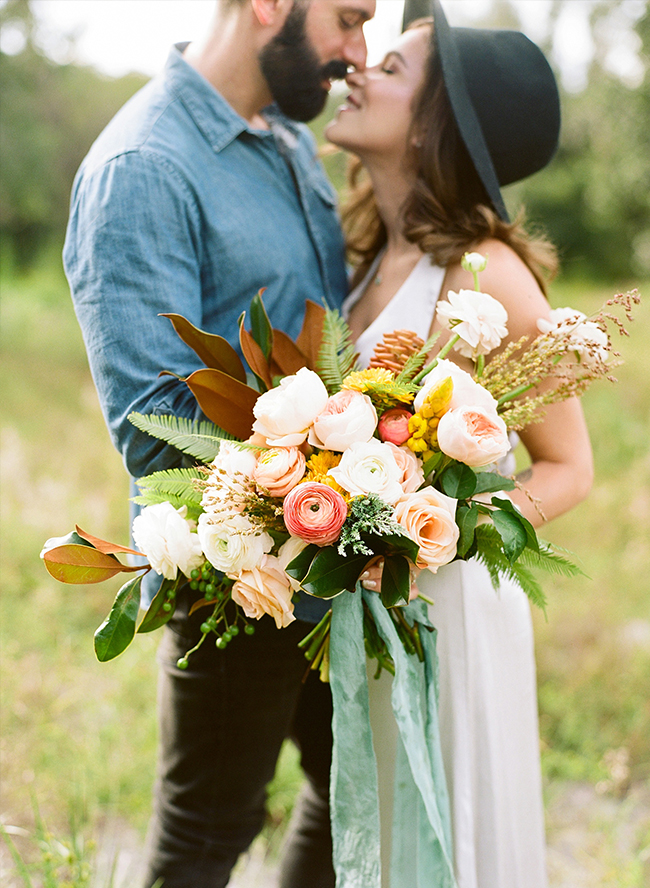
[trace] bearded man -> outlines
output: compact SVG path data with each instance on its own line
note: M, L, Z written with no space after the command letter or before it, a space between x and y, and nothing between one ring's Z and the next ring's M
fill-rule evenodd
M295 338L301 326L306 298L339 307L346 290L343 243L336 214L335 196L316 158L313 138L293 121L308 121L323 109L332 79L344 77L349 67L364 68L366 53L362 25L374 14L375 0L219 0L213 29L202 47L174 47L164 71L128 102L93 145L75 180L64 262L100 400L112 438L133 478L182 464L180 452L137 431L126 418L133 411L201 418L202 414L189 388L171 376L157 377L167 367L184 378L202 366L159 313L179 313L198 326L238 343L238 317L261 286L271 323ZM296 622L281 631L265 616L252 637L237 636L224 651L204 643L183 672L175 664L200 636L201 614L188 616L197 594L186 587L160 647L159 723L160 749L153 815L147 843L146 888L161 880L165 888L214 888L227 885L233 865L264 825L266 784L272 778L283 739L294 736L307 778L283 866L282 888L333 887L328 800L331 704L327 687L312 679L302 684L306 663L296 643L320 616L320 602L305 599L296 606Z

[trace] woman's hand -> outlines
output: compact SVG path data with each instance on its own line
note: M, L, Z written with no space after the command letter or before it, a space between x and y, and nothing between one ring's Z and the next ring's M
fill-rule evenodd
M361 574L360 579L362 586L370 591L380 591L384 560L381 556L376 556L367 566L365 571ZM409 602L418 597L419 591L416 581L420 571L414 565L410 564L411 585L410 587Z

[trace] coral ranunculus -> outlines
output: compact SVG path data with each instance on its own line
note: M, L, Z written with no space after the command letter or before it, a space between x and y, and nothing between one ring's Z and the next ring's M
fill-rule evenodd
M408 410L401 408L393 408L384 412L379 420L378 429L379 436L382 441L394 444L399 447L407 441L410 436L409 427L409 421L412 415Z
M342 495L327 485L317 482L304 482L295 487L285 498L283 505L285 525L290 534L300 538L308 543L324 546L336 541L347 516L347 505Z

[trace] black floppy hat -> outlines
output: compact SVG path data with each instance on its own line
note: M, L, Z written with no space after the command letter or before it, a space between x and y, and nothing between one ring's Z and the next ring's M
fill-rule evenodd
M444 84L459 131L477 172L497 213L507 222L508 218L500 187L523 179L545 167L556 151L560 127L560 101L555 77L542 51L520 31L450 27L439 0L405 0L403 30L416 18L434 16L433 40L440 60Z

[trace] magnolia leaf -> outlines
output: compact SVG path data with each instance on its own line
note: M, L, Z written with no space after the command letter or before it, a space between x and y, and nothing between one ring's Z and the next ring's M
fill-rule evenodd
M142 577L138 577L131 580L121 587L117 595L108 617L96 631L94 638L95 653L99 662L105 662L112 659L121 653L130 643L134 637L137 616L139 611Z
M326 310L320 305L310 300L306 300L304 321L300 332L296 340L296 344L301 353L305 355L308 362L307 366L314 371L316 367L323 335L323 329Z
M268 361L259 345L251 334L245 329L244 324L245 314L241 314L240 321L239 335L242 352L249 366L264 390L269 390L272 386L272 376Z
M505 553L508 559L512 562L516 561L526 546L527 540L527 536L526 531L517 515L501 510L494 510L491 516L494 525L502 540Z
M169 609L164 609L163 606L168 600L168 594L170 590L178 586L178 580L171 580L164 578L157 592L149 606L137 629L137 633L145 633L156 630L166 624L174 614L176 603L175 597L168 603L171 605Z
M295 374L302 368L309 365L308 359L288 335L282 331L274 330L274 334L272 360L279 370L281 375L286 376Z
M68 584L82 585L102 582L122 572L133 572L147 569L148 565L134 566L123 565L114 555L103 553L88 544L68 544L43 551L42 555L47 571L58 581Z
M254 389L215 369L202 369L194 372L185 380L206 416L220 427L241 440L245 440L250 436L254 420L253 407L259 395Z
M79 537L91 544L96 549L105 554L115 554L119 552L142 556L142 553L136 550L106 541L96 537L84 531L76 524L75 529Z
M56 548L71 544L75 544L89 547L93 547L88 541L83 538L75 531L72 531L65 536L57 537L48 539L41 550L40 557L44 558L46 552Z
M476 473L476 480L477 478L476 488L473 495L481 494L481 493L515 489L516 485L512 479L502 476L495 472L485 471Z
M321 551L321 547L314 544L307 545L286 567L285 571L290 577L301 582L308 572L311 564L317 554Z
M419 550L419 546L408 535L400 533L378 535L372 534L363 534L362 538L375 553L387 556L399 555L404 556L414 563L416 563Z
M439 477L443 492L447 495L456 499L466 499L473 495L476 489L477 481L476 473L468 466L455 460Z
M262 296L266 288L262 288L258 292L252 299L250 308L251 326L251 331L253 338L262 351L265 361L269 361L273 347L273 331L263 303Z
M502 510L516 516L526 533L526 545L534 551L539 553L539 541L533 525L525 518L509 498L492 497L491 503Z
M386 555L384 560L381 583L381 599L385 607L390 608L400 603L408 604L410 591L410 567L408 559L402 555Z
M457 509L456 516L456 522L459 528L460 533L457 548L457 554L459 558L463 559L467 554L474 541L474 534L477 523L479 512L478 507L473 502L470 506L462 505Z
M221 336L202 331L181 315L173 313L164 313L160 315L169 319L180 338L192 349L208 368L216 369L244 383L246 382L246 373L240 357L230 343Z
M310 566L307 575L301 580L301 585L304 590L315 597L329 599L335 597L345 590L354 591L357 580L372 556L364 555L348 557L340 555L334 547L330 546L323 548L317 553Z

